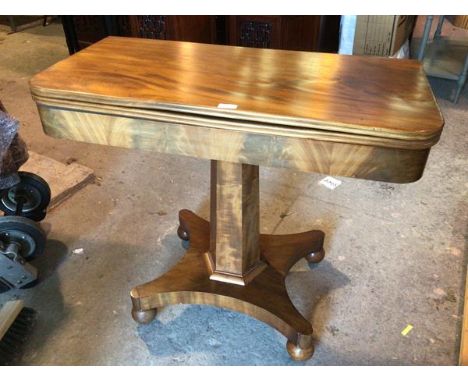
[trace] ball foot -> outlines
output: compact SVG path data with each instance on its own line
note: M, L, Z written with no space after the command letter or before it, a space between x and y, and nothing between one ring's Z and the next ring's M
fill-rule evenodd
M314 347L312 343L312 339L311 336L302 336L300 334L296 343L290 340L287 341L287 350L291 358L296 361L303 361L307 360L311 358L314 352Z
M322 247L322 249L316 252L313 252L307 255L306 258L309 264L314 264L318 263L324 259L325 253L324 249Z
M148 324L152 321L153 321L156 316L157 312L157 309L153 308L155 309L145 310L146 311L132 309L132 318L137 322L141 324Z
M177 231L177 233L178 237L182 240L185 241L189 241L189 234L180 224Z

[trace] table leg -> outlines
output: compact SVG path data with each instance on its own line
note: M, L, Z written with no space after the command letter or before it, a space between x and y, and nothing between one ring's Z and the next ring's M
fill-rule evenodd
M302 257L313 263L321 261L324 255L323 247L324 235L323 231L312 231L287 235L264 235L259 233L259 207L258 166L212 161L211 209L211 224L190 211L182 209L179 214L180 225L177 233L181 239L189 242L187 253L175 266L160 278L134 288L131 292L133 306L132 315L137 322L147 323L154 319L158 308L177 303L214 305L250 315L270 325L287 337L287 351L294 360L304 360L313 355L312 326L292 304L285 287L285 279L290 268Z

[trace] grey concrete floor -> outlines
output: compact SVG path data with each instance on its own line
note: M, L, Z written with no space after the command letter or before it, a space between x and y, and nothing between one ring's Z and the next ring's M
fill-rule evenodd
M326 231L327 258L311 271L303 260L297 264L287 279L288 290L296 306L314 324L316 343L315 356L307 362L293 363L285 350L285 339L272 328L247 316L208 306L184 305L166 307L149 326L140 326L131 320L129 291L132 287L161 275L177 262L184 252L176 235L178 209L189 208L208 218L209 190L209 161L56 140L44 135L35 106L29 94L28 81L31 76L68 55L61 26L53 24L10 35L0 34L0 98L10 112L22 122L22 135L32 150L64 162L70 158L94 169L100 181L85 188L47 215L42 225L50 232L46 255L34 261L41 273L40 284L30 289L0 294L0 303L19 297L38 311L38 324L20 363L26 365L407 365L452 365L457 364L466 256L468 168L467 153L468 94L466 88L457 106L448 101L455 84L441 80L431 81L447 124L440 141L431 152L423 178L416 183L400 185L344 178L342 185L332 191L317 184L325 176L268 168L261 169L261 220L263 233L289 233L316 228ZM406 337L399 334L409 323L415 327ZM84 248L84 254L72 254L75 248Z

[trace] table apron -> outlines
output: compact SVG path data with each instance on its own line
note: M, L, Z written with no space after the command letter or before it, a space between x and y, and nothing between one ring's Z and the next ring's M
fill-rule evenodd
M407 149L328 141L298 137L290 137L222 129L210 127L171 123L110 115L102 113L72 110L37 104L45 133L53 137L97 144L144 150L216 160L262 166L288 168L293 170L398 183L408 183L418 180L422 175L430 149Z

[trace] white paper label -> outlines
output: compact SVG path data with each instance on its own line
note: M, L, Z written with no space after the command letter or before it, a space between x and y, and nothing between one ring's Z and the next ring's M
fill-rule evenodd
M232 104L219 103L217 107L218 108L225 109L229 109L233 110L237 109L238 105Z
M337 179L330 176L328 176L324 178L318 183L332 190L341 185L342 181Z

